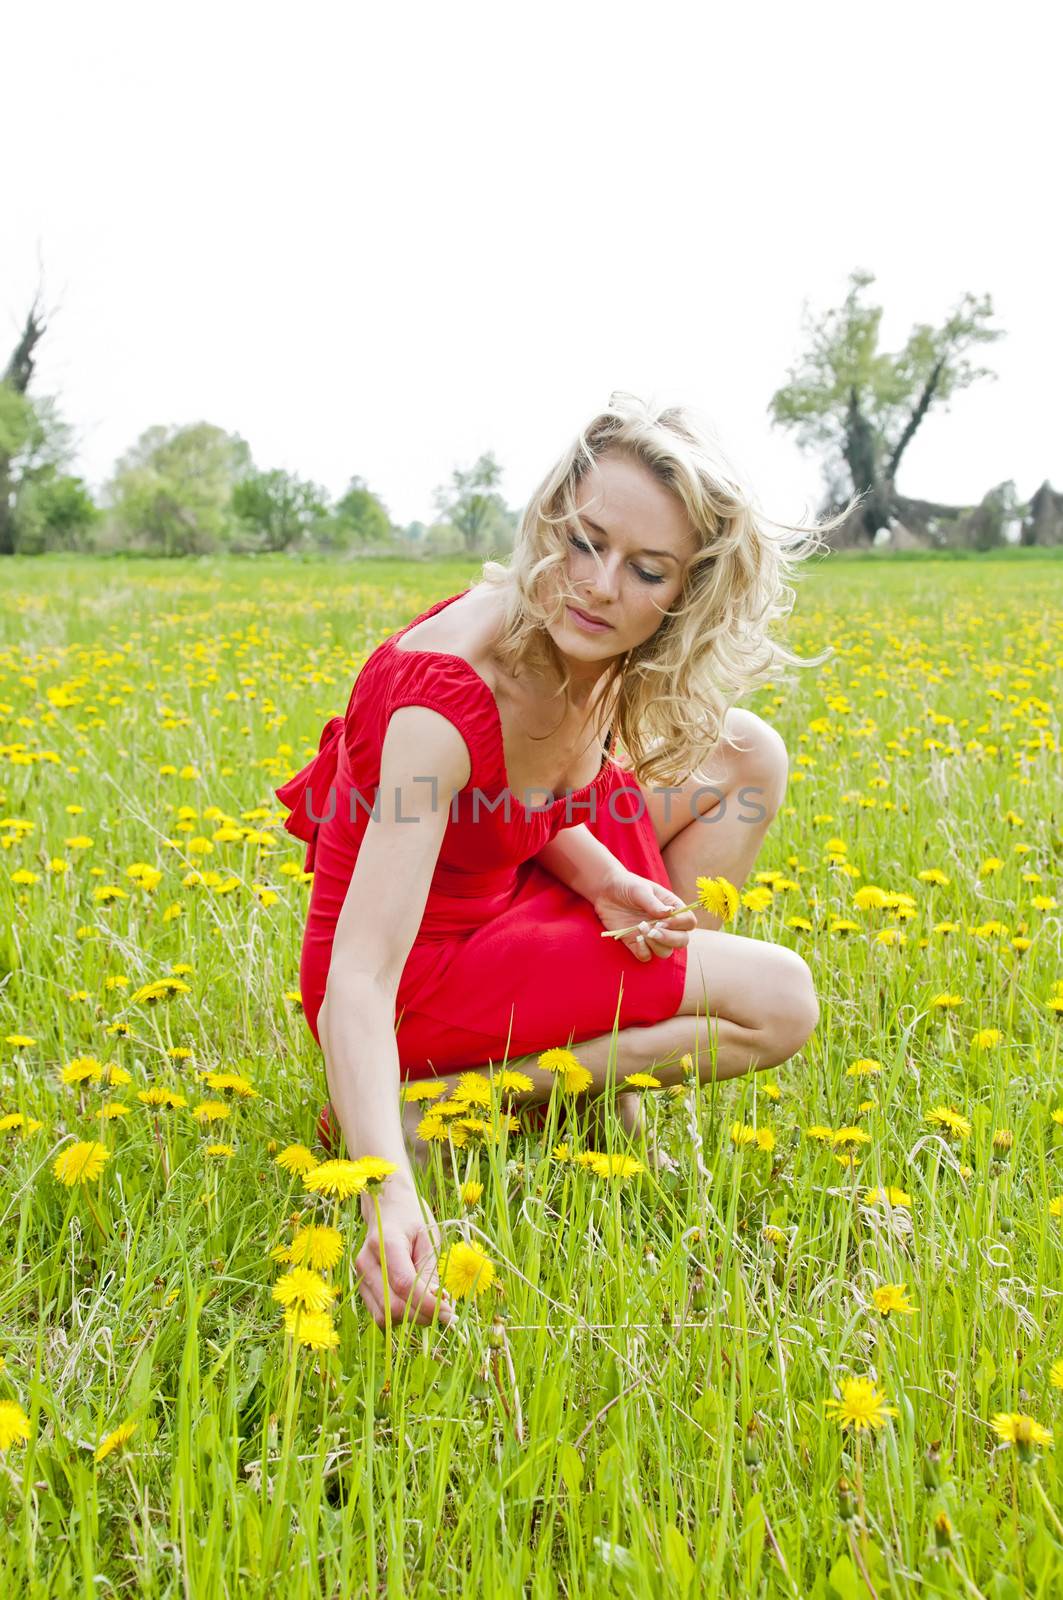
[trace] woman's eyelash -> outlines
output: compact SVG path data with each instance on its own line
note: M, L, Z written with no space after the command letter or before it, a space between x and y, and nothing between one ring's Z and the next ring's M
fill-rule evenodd
M634 569L644 581L654 584L659 584L665 581L664 575L649 574L635 565ZM574 535L569 534L569 540L575 547L585 553L590 552L592 548L589 544Z

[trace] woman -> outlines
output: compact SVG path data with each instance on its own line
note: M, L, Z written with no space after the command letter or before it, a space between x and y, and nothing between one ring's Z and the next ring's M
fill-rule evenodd
M382 1248L392 1317L450 1315L434 1281L433 1225L416 1196L398 1097L401 1078L449 1075L569 1043L600 1091L614 1050L616 1082L651 1067L665 1084L679 1079L682 1055L692 1053L703 1076L729 1077L786 1060L804 1045L819 1012L809 967L788 948L719 931L719 918L674 908L695 900L698 875L745 881L785 791L788 755L776 731L734 702L779 662L800 662L766 632L794 601L785 579L818 542L813 530L767 523L720 459L708 431L684 408L655 411L621 393L581 434L529 501L508 566L486 561L480 583L439 603L380 645L361 668L346 714L325 726L317 759L276 793L293 810L286 826L308 842L314 878L302 953L301 988L307 1021L324 1054L331 1106L352 1153L383 1156L397 1165L381 1196L382 1230L371 1229L358 1261L362 1294L379 1325L385 1324ZM538 1099L549 1094L550 1076L523 1062ZM606 755L610 741L628 754L627 767Z

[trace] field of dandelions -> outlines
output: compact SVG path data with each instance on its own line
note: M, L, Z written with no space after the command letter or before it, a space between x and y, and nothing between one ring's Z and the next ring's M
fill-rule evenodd
M271 790L307 760L371 648L420 610L476 580L472 565L5 561L0 619L0 1594L16 1596L707 1596L1056 1596L1063 1592L1063 1172L1060 681L1063 664L1063 561L829 561L804 580L787 637L806 654L832 643L831 662L760 689L750 704L780 728L792 756L789 793L728 928L794 946L815 971L822 1018L805 1051L781 1068L715 1087L642 1088L649 1126L676 1169L658 1168L614 1115L589 1123L573 1069L559 1072L546 1126L510 1116L505 1078L470 1083L449 1107L428 1103L425 1193L445 1232L444 1276L458 1313L450 1328L376 1330L354 1288L353 1262L365 1232L357 1191L388 1180L358 1161L328 1165L314 1134L325 1075L299 1009L297 957L309 881Z

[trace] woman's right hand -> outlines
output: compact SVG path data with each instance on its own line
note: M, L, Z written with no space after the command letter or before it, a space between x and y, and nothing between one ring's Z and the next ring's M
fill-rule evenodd
M431 1216L426 1219L415 1193L389 1192L390 1182L379 1197L379 1228L375 1206L365 1206L367 1236L354 1264L359 1274L358 1289L379 1328L386 1328L383 1266L386 1266L388 1298L392 1323L407 1320L429 1325L437 1313L441 1326L449 1323L454 1313L437 1279L438 1232Z

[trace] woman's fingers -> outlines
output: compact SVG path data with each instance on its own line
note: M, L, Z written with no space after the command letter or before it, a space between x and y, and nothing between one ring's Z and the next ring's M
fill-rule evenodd
M385 1327L384 1305L387 1300L393 1323L406 1320L427 1326L437 1315L444 1326L452 1319L452 1310L440 1291L434 1275L435 1253L427 1234L422 1230L415 1238L413 1249L408 1238L392 1234L386 1238L384 1252L387 1275L387 1293L385 1297L384 1277L379 1248L375 1236L370 1236L357 1259L356 1266L361 1274L358 1289L379 1328Z

